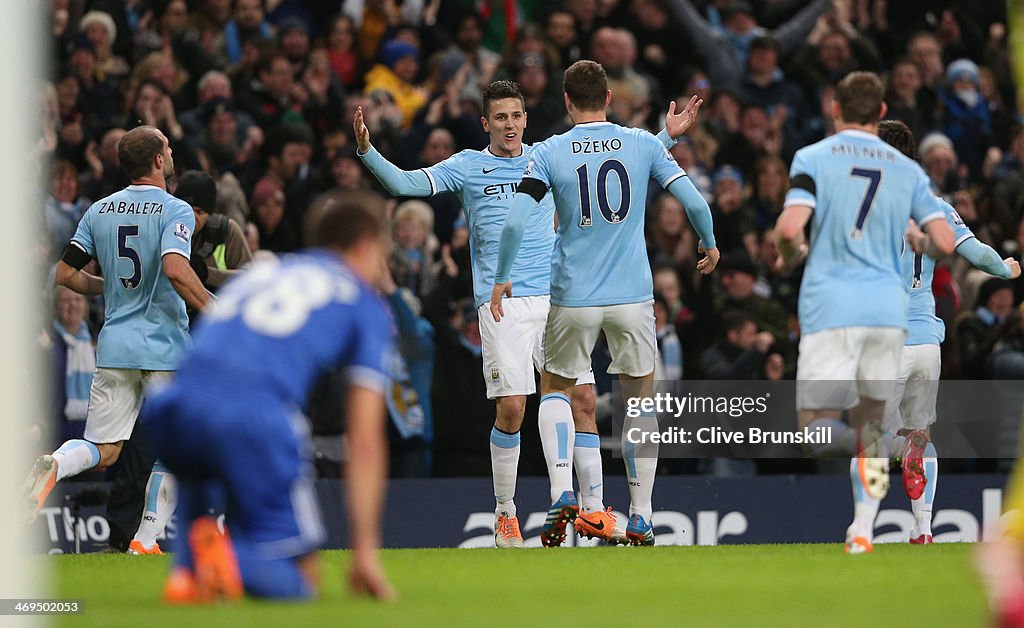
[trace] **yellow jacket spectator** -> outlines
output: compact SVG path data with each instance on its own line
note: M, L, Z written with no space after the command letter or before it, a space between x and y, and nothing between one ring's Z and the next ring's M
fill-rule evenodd
M415 78L419 70L419 53L414 46L404 41L390 40L383 45L380 56L381 62L377 64L366 74L364 93L372 97L375 92L382 91L389 95L402 114L402 129L407 128L411 123L415 115L427 102L427 91L413 84Z

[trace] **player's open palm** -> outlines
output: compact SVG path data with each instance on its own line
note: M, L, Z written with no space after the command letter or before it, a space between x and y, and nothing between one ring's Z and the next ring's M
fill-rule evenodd
M676 102L671 100L665 119L665 128L670 137L675 139L684 134L695 122L700 108L703 103L703 100L694 95L680 112L676 113Z
M376 555L363 557L356 556L349 570L349 587L352 595L373 597L384 601L392 601L396 599L397 595L384 572Z
M1021 267L1019 262L1010 256L1003 261L1008 265L1011 270L1011 274L1009 279L1015 279L1021 276Z
M702 243L697 250L705 254L705 257L698 261L697 268L700 273L704 275L708 275L714 270L718 263L720 258L720 253L718 247L713 247L706 250Z
M370 147L370 133L364 120L362 108L360 105L356 110L353 117L353 126L358 148L361 153L367 152Z

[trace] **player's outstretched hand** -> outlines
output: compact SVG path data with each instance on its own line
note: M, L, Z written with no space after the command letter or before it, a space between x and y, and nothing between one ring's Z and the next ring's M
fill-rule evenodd
M717 247L713 247L710 249L706 249L701 243L698 248L698 251L705 254L705 257L698 261L697 268L700 273L704 275L708 275L714 270L718 263L720 258L720 253Z
M1009 279L1015 279L1021 276L1021 267L1019 262L1011 257L1009 257L1003 260L1011 269L1011 274Z
M503 284L495 284L492 293L490 304L490 311L495 322L500 322L504 315L502 301L504 296L512 297L512 283L508 282Z
M384 573L376 554L358 555L357 553L349 570L349 587L352 595L373 597L384 601L395 601L397 594Z
M665 118L665 127L667 132L671 138L675 139L684 134L695 123L700 108L704 101L693 95L683 110L678 113L675 112L676 104L674 100L670 101L668 111Z
M366 153L369 149L371 145L369 131L364 121L362 107L358 106L353 117L353 126L358 148L360 153Z

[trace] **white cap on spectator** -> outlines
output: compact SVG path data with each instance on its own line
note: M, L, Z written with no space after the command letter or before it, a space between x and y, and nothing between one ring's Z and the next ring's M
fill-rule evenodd
M99 23L104 26L108 33L110 43L113 44L116 39L117 31L114 21L108 13L102 11L94 10L86 13L81 19L79 25L79 30L83 32L93 23Z
M941 146L953 151L954 147L952 140L944 134L938 132L934 132L927 135L920 143L918 149L919 154L923 161L933 149Z

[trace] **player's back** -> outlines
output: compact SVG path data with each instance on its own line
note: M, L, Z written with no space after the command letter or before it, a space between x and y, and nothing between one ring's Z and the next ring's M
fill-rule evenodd
M97 259L104 276L105 324L99 336L97 362L100 367L169 370L175 367L188 345L188 321L185 304L163 272L162 261L164 253L188 256L195 215L189 205L158 187L149 185L132 185L93 204L82 220L73 241Z
M530 164L522 176L540 180L551 188L558 214L558 238L552 259L551 303L562 306L601 306L644 302L653 298L653 286L644 235L647 190L650 178L655 177L663 187L685 174L653 135L643 130L626 128L606 121L578 124L569 131L534 146Z
M901 260L904 283L909 287L908 330L907 345L940 344L944 340L945 324L936 314L936 307L932 287L936 262L930 257L915 253L905 243ZM936 198L936 204L941 205L946 214L947 220L954 232L954 246L958 246L967 239L975 236L957 213L948 203Z
M903 281L900 259L905 231L914 206L916 217L921 218L922 194L928 195L926 177L917 165L875 136L865 132L847 130L800 150L795 157L791 171L796 189L791 191L786 204L809 204L812 208L809 255L801 287L799 309L802 331L809 333L831 328L855 326L885 326L906 327L907 287Z
M193 347L179 370L178 380L183 394L211 395L210 404L222 393L232 398L259 395L261 399L272 398L285 405L304 406L309 390L320 375L337 366L347 366L357 382L361 377L371 388L384 390L384 353L390 348L391 318L380 298L333 254L325 251L312 251L254 264L242 275L228 284L196 330Z

